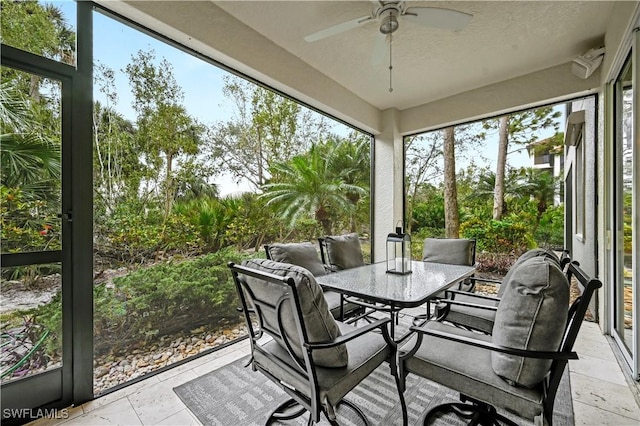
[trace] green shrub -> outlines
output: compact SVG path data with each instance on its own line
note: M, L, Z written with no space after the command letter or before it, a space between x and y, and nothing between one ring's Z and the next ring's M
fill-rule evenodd
M192 224L184 216L172 214L165 220L152 210L146 214L136 213L136 207L124 203L117 207L116 211L97 230L100 237L96 245L99 251L103 252L108 247L115 247L120 260L131 263L144 261L152 257L159 251L168 251L182 253L188 253L199 252L202 244L197 228Z
M61 236L60 219L56 218L57 209L59 209L59 203L38 199L30 199L19 189L0 185L0 244L3 253L11 253L52 250L59 250L61 246ZM2 276L7 279L21 279L30 286L39 275L48 273L51 265L44 266L31 265L18 267L2 268Z
M194 259L181 262L169 262L137 270L123 277L114 279L112 289L103 284L94 287L94 303L95 353L100 354L112 350L116 352L155 340L159 337L193 329L203 325L215 326L222 321L228 320L239 321L238 300L232 278L227 266L228 261L238 262L246 256L230 250L223 250Z
M445 223L444 200L442 192L435 192L428 195L426 201L418 202L414 205L412 215L412 229L417 230L425 228L445 228Z
M465 238L474 238L477 242L477 251L486 251L496 253L512 253L519 254L525 251L530 247L534 246L528 226L520 223L515 223L510 220L506 220L498 221L494 220L484 221L477 218L473 218L461 224L460 229L460 234Z
M564 206L562 205L550 207L542 214L539 225L535 233L535 238L539 246L547 248L560 249L564 248Z

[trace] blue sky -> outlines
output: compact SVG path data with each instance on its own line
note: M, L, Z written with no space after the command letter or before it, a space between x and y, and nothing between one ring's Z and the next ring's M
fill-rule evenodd
M167 59L172 65L175 78L184 91L185 98L184 103L189 113L200 121L209 124L229 117L229 108L220 108L223 103L222 88L222 76L227 73L218 68L179 50L160 42L155 39L99 13L94 13L94 60L111 67L116 73L116 84L118 88L119 102L117 108L127 119L135 120L135 113L131 106L132 98L128 80L123 71L134 55L140 50L154 50L158 61L162 58ZM99 101L102 96L97 91L94 95Z

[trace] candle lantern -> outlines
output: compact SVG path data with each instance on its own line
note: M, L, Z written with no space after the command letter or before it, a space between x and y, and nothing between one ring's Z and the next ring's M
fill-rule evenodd
M387 241L387 247L386 251L387 259L387 272L397 274L407 274L411 273L411 235L404 233L402 227L396 227L396 232L388 234Z

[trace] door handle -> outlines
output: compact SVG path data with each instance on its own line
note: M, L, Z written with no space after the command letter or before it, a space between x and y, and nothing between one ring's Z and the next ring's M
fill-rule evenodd
M72 222L72 213L73 212L69 211L65 213L59 213L57 216L57 217L67 221L70 222Z

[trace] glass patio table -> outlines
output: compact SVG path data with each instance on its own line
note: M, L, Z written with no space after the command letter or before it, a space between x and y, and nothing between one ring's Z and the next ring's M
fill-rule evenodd
M392 319L390 329L391 336L395 338L395 326L398 312L402 309L420 306L436 295L474 274L475 270L474 266L455 265L416 261L412 261L412 273L403 275L387 273L387 263L385 261L327 274L316 278L317 282L324 288L339 292L345 295L376 303L384 307L369 305L376 310L389 311Z

